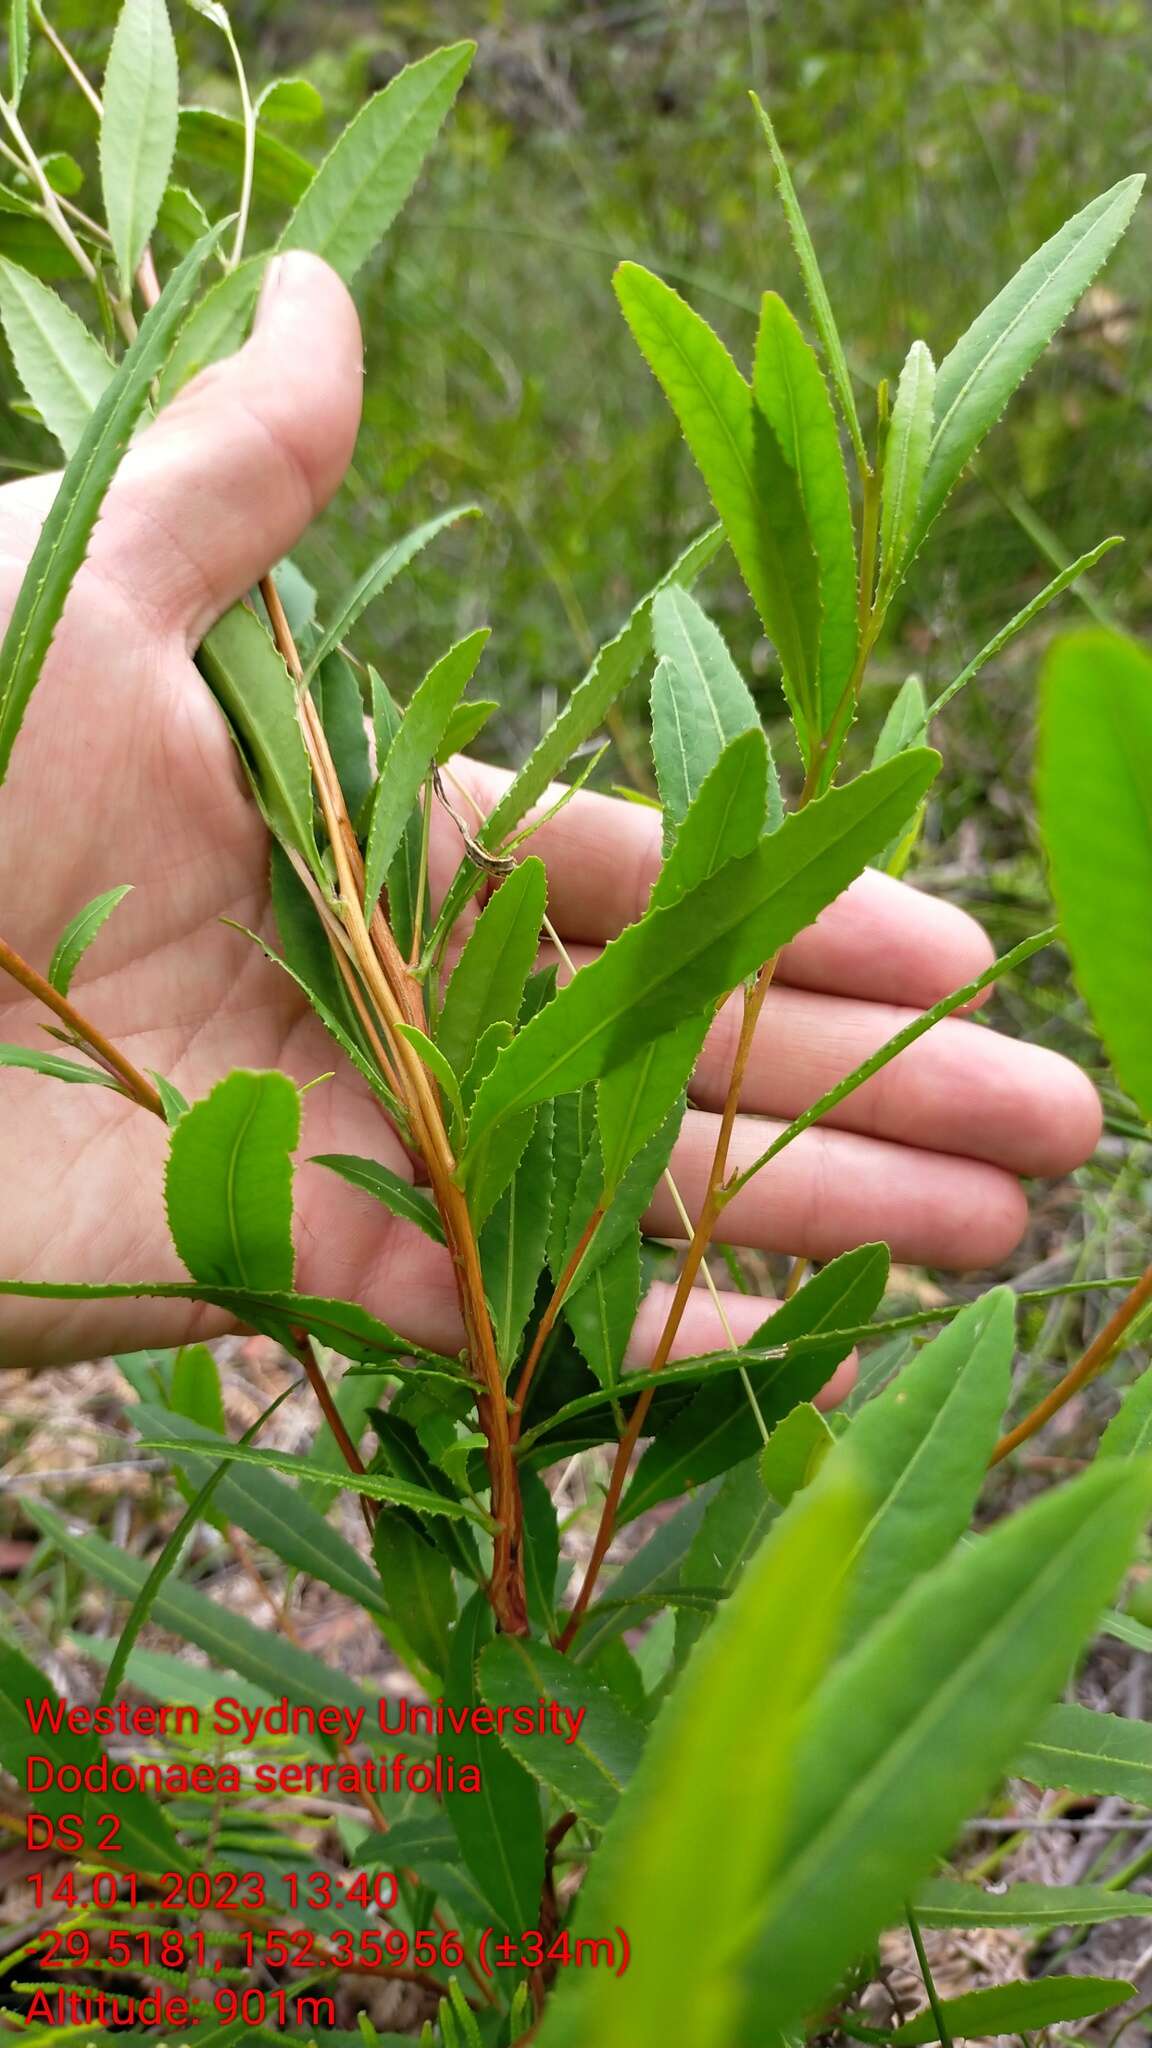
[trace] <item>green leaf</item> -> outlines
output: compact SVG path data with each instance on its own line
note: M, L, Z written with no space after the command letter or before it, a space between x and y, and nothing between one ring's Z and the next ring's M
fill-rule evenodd
M425 1192L375 1160L349 1155L314 1155L310 1162L327 1168L352 1185L370 1193L394 1215L417 1225L433 1241L444 1243L444 1233L435 1204Z
M215 173L221 173L230 187L237 187L242 176L246 143L245 122L214 107L193 105L180 108L178 146L180 154ZM254 166L254 189L257 195L272 204L294 206L308 190L314 176L314 167L307 158L288 144L261 128L257 130Z
M1133 643L1097 630L1066 636L1051 651L1043 674L1037 797L1052 886L1075 975L1121 1081L1145 1118L1152 1119L1152 1040L1147 1029L1147 1000L1152 981L1152 660Z
M568 1092L610 1071L653 1036L666 1032L728 993L806 925L839 893L911 813L937 770L938 756L918 749L833 791L791 816L759 847L671 905L651 913L612 942L517 1037L499 1059L477 1095L468 1145L490 1124L547 1097Z
M196 1487L201 1486L217 1462L228 1467L213 1496L213 1507L291 1568L329 1586L367 1610L381 1615L387 1610L374 1574L353 1548L293 1486L285 1484L271 1467L228 1458L232 1446L223 1431L223 1417L217 1427L141 1403L131 1414L142 1436L166 1440L166 1454ZM330 1483L343 1485L343 1471L330 1474ZM294 1461L288 1468L295 1474L299 1469Z
M590 1609L571 1651L576 1662L590 1664L606 1644L614 1641L636 1624L636 1609L644 1605L661 1605L676 1592L684 1563L701 1526L709 1495L705 1491L680 1504L616 1573L607 1596Z
M334 1704L366 1709L366 1727L372 1727L374 1700L344 1673L290 1643L268 1628L253 1624L182 1583L168 1579L157 1599L152 1617L157 1626L201 1648L217 1666L245 1678L276 1698L286 1693L292 1702L317 1708ZM133 1599L148 1577L148 1565L92 1532L76 1533L46 1505L31 1499L24 1504L27 1515L60 1552L121 1596ZM428 1754L427 1746L417 1732L405 1736L411 1752Z
M1008 1288L997 1288L963 1310L880 1394L866 1404L855 1419L842 1449L867 1492L871 1513L850 1566L852 1575L845 1611L845 1640L854 1640L888 1612L915 1577L944 1558L968 1527L1010 1393L1014 1346L1014 1296Z
M365 860L365 902L369 912L376 903L390 865L400 847L406 825L452 713L472 677L490 632L484 627L459 640L433 667L414 694L382 763L372 806Z
M650 1204L655 1186L667 1168L682 1119L684 1104L682 1097L674 1106L671 1113L638 1150L616 1184L609 1207L570 1281L569 1299L588 1281L593 1271L632 1235ZM604 1172L597 1135L593 1132L588 1141L587 1152L571 1202L561 1273L570 1259L604 1188Z
M558 1710L563 1731L518 1733L514 1711L498 1735L505 1748L569 1806L598 1828L607 1825L640 1761L647 1734L644 1725L623 1710L605 1687L565 1656L543 1644L521 1638L501 1637L481 1652L478 1668L481 1695L491 1708L525 1709L531 1718L541 1696Z
M63 299L19 264L0 258L0 317L19 380L33 405L68 457L72 455L95 408L115 373L115 367L104 349Z
M55 1734L46 1723L34 1734L25 1709L25 1700L55 1703L59 1697L48 1679L15 1646L0 1636L0 1743L7 1770L23 1781L29 1758L43 1755L58 1766L85 1768L101 1758L102 1749L95 1736L74 1734L65 1725ZM131 1868L151 1872L186 1869L189 1863L164 1812L141 1790L116 1792L114 1811L120 1823L119 1850ZM77 1793L50 1787L36 1794L36 1807L52 1816L87 1805L91 1817L108 1802L104 1795Z
M756 1459L750 1458L728 1471L710 1499L681 1567L681 1593L709 1589L719 1597L729 1597L778 1514L764 1487ZM678 1669L709 1623L709 1613L686 1605L677 1612L675 1661Z
M170 183L165 190L157 218L157 230L167 237L179 254L184 254L210 227L208 216L196 195L182 185Z
M6 775L11 753L29 699L39 676L75 575L83 559L106 492L149 395L152 384L193 293L202 268L218 238L214 232L184 259L143 321L139 333L100 400L73 453L41 530L0 646L0 784Z
M1152 1470L1134 1465L1118 1478L1114 1468L1098 1469L1033 1503L923 1577L828 1677L806 1725L792 1780L796 1794L744 1981L757 2032L742 2031L739 2041L761 2040L766 2029L790 2026L829 1994L846 1968L901 1912L902 1904L1008 1766L1042 1707L1066 1679L1071 1660L1115 1588L1152 1505Z
M844 701L858 656L857 569L852 511L836 419L819 362L782 299L771 291L763 296L756 346L753 386L755 399L798 482L809 537L818 569L820 610L817 715L821 735L834 735L847 725L852 703Z
M766 1495L782 1509L814 1479L835 1441L833 1434L821 1413L808 1401L797 1405L774 1428L756 1464L761 1485Z
M694 797L729 742L748 730L761 730L758 711L717 627L683 588L672 583L657 593L652 604L652 634L658 662L652 685L652 742L656 772L667 828L680 826Z
M916 545L922 540L971 456L1048 343L1091 283L1129 223L1144 185L1142 175L1124 178L1071 219L1030 258L964 334L938 368L935 393L935 424L916 532Z
M458 753L466 751L494 712L500 708L498 700L476 700L460 702L450 718L436 755L437 762L442 765Z
M166 1422L172 1414L181 1417L222 1438L228 1437L217 1362L206 1345L188 1345L178 1350L173 1361L167 1406L149 1411ZM202 1514L226 1539L228 1527L223 1511L216 1499L227 1476L224 1472L213 1476L210 1468L201 1468L192 1484L186 1474L176 1480L185 1502L190 1504L212 1478L212 1493L208 1502L202 1505ZM146 1410L147 1394L138 1388L138 1405L131 1418L139 1426Z
M179 110L179 85L176 48L164 0L124 0L111 44L104 83L100 149L100 166L106 217L125 295L130 296L136 271L153 230L170 174L176 145Z
M324 116L324 100L313 83L305 77L288 77L272 81L261 90L256 103L257 118L310 125Z
M761 1425L769 1429L798 1403L815 1397L852 1345L830 1334L828 1343L792 1357L785 1355L766 1365L746 1365L747 1381L734 1371L705 1384L656 1433L637 1465L617 1519L628 1521L660 1501L714 1477L751 1455L763 1440ZM766 1320L743 1351L785 1346L797 1337L835 1331L872 1314L882 1298L888 1275L888 1248L870 1244L834 1260Z
M556 1509L547 1485L533 1472L525 1470L519 1474L523 1512L523 1544L527 1601L529 1616L534 1628L544 1635L550 1634L554 1624L556 1585L559 1560L559 1531Z
M638 1312L642 1282L639 1232L634 1227L609 1255L596 1266L587 1280L564 1301L564 1314L586 1363L602 1386L610 1387L618 1383L629 1339Z
M574 1925L576 1936L602 1934L620 1922L628 1931L632 1962L622 1977L596 1970L558 1994L539 2033L540 2048L573 2048L595 2040L598 2048L656 2048L673 2041L714 2048L731 2041L740 1992L731 1959L774 1862L793 1798L796 1755L807 1703L833 1647L840 1581L838 1558L858 1531L858 1505L850 1492L826 1487L817 1502L807 1494L776 1524L695 1653L654 1724L626 1799L618 1807L580 1894ZM688 1866L708 1869L707 1885L685 1887L681 1878ZM741 1731L740 1769L730 1768L733 1731Z
M463 1118L463 1104L459 1081L438 1045L416 1026L398 1023L395 1030L414 1047L428 1071L435 1078L458 1117Z
M1094 1711L1077 1704L1061 1704L1050 1709L1013 1762L1013 1774L1030 1779L1038 1785L1081 1793L1115 1795L1142 1806L1152 1807L1152 1727L1146 1722Z
M306 248L324 256L348 283L377 247L407 199L471 63L476 44L465 40L434 52L406 68L366 104L343 131L301 199L279 242L280 249Z
M454 1501L435 1493L380 1474L337 1471L315 1466L295 1453L261 1449L234 1442L213 1447L213 1457L224 1463L236 1463L286 1472L321 1486L351 1491L425 1514L464 1516L485 1524L488 1518L465 1502ZM178 1440L141 1438L141 1448L182 1455L186 1446Z
M448 983L437 1028L437 1043L457 1074L467 1073L482 1035L496 1023L516 1024L527 982L536 961L547 895L547 877L543 863L532 855L521 862L499 885L476 921Z
M401 572L441 531L467 517L479 516L480 507L467 504L456 507L426 522L396 542L389 544L364 572L340 606L332 624L327 628L306 664L306 677L311 678L323 661L345 641L364 612Z
M922 340L913 341L900 374L884 455L880 534L884 586L890 589L907 554L915 529L931 444L936 371L931 352Z
M608 1207L636 1155L664 1126L674 1104L679 1103L698 1060L712 1020L710 1013L700 1018L690 1018L672 1032L653 1039L603 1078L597 1088L597 1111L603 1179L602 1202Z
M91 1084L118 1090L118 1084L111 1075L96 1067L83 1065L54 1053L8 1044L0 1044L0 1067L29 1069L48 1077L74 1084Z
M453 1755L458 1769L472 1764L480 1774L479 1792L448 1791L444 1803L457 1835L463 1860L478 1880L499 1921L516 1932L536 1925L544 1867L544 1842L539 1795L533 1779L494 1736L482 1737L471 1726L459 1734L447 1730L441 1741L441 1753ZM483 1592L476 1593L464 1609L453 1636L444 1704L459 1711L482 1705L477 1673L477 1658L494 1633L491 1613Z
M238 349L245 340L267 264L266 255L249 257L214 281L193 310L178 337L160 380L159 397L166 405L200 370Z
M179 1089L170 1081L154 1070L149 1070L161 1100L166 1122L171 1129L187 1111L190 1105Z
M782 666L785 687L806 759L817 737L817 673L820 608L819 579L798 481L749 387L718 337L673 289L635 263L620 264L614 286L635 341L668 398L721 519L733 553Z
M290 1290L293 1276L291 1153L299 1138L300 1102L297 1089L282 1073L235 1070L187 1113L172 1133L165 1183L167 1215L175 1247L192 1277L200 1282L275 1291Z
M927 700L921 679L916 675L910 675L905 680L889 708L875 744L871 765L878 766L921 741L928 723Z
M48 973L49 982L62 996L68 994L76 968L87 949L113 911L131 890L130 883L105 892L92 899L65 928L53 954Z
M1152 1915L1152 1895L1110 1889L1102 1885L1054 1886L1020 1883L992 1893L975 1884L938 1880L922 1890L916 1899L916 1912L922 1927L990 1928L1017 1927L1044 1929L1100 1924L1119 1919Z
M456 1507L457 1492L442 1470L435 1464L414 1423L398 1413L395 1404L388 1410L376 1408L371 1411L371 1421L379 1442L382 1456L396 1478L444 1499L450 1504L447 1513L430 1517L425 1526L430 1539L438 1544L455 1568L479 1582L482 1577L478 1551L470 1529L461 1527Z
M663 908L719 871L729 861L753 853L766 828L774 831L782 819L773 763L766 739L757 726L728 742L700 781L690 791L690 802L652 891L649 908Z
M307 859L314 872L320 867L313 832L312 775L300 720L295 685L280 654L255 613L245 606L235 606L205 635L196 660L232 728L257 800L273 833Z
M939 2001L939 2014L952 2038L980 2039L1032 2031L1105 2012L1135 1996L1135 1986L1125 1980L1061 1975L1001 1985ZM897 2028L888 2038L889 2048L917 2048L940 2039L936 2015L930 2008Z
M855 403L846 358L812 241L797 197L791 175L770 118L756 94L751 95L771 154L781 201L806 290L813 319L861 471L867 472L869 463Z
M409 1522L399 1516L380 1515L373 1534L373 1550L379 1573L385 1611L406 1648L434 1675L441 1678L448 1668L450 1633L458 1611L450 1559Z
M311 693L319 713L338 779L351 820L358 817L369 796L373 781L363 703L359 684L348 661L337 651L326 658L312 679ZM299 645L301 637L294 626L290 628Z
M1126 1391L1120 1408L1103 1433L1097 1451L1098 1458L1131 1458L1152 1449L1152 1371L1146 1370Z
M546 1259L552 1185L552 1118L550 1106L541 1108L522 1159L508 1187L495 1205L480 1235L480 1250L486 1296L490 1305L497 1356L505 1372L514 1364Z
M301 1330L350 1359L369 1364L384 1360L419 1359L423 1368L458 1380L460 1367L389 1329L357 1304L282 1291L186 1282L141 1282L94 1285L50 1282L13 1282L0 1280L0 1295L49 1300L89 1300L150 1298L208 1302L294 1350L294 1331Z
M27 75L29 48L29 29L28 0L9 0L8 22L10 96L13 107L18 108Z

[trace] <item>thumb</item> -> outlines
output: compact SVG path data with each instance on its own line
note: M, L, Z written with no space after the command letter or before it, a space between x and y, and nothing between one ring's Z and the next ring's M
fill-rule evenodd
M348 290L326 263L303 251L274 258L267 272L251 338L238 353L197 375L133 447L118 472L92 553L169 630L179 631L194 647L216 619L291 549L339 486L351 459L360 418L363 366L359 320Z

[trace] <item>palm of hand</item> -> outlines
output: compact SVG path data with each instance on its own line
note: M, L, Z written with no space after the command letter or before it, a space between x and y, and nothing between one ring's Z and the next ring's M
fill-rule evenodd
M134 449L117 481L26 721L0 801L0 901L4 936L43 971L63 924L100 889L134 885L75 980L74 999L141 1069L161 1071L193 1098L232 1066L280 1066L300 1082L337 1070L306 1098L303 1158L320 1151L366 1152L407 1171L404 1149L288 980L222 918L271 935L266 839L222 721L191 656L208 625L289 548L344 474L359 415L359 337L350 303L324 266L296 257L286 267L247 351L200 380ZM728 1212L736 1241L827 1255L851 1242L886 1234L899 1255L964 1266L1002 1257L1023 1225L1015 1171L1064 1171L1094 1143L1097 1112L1088 1085L1065 1063L957 1022L899 1061L906 1087L861 1090L836 1131L791 1148L767 1193L756 1183ZM20 1190L0 1229L0 1271L9 1276L97 1281L178 1278L160 1198L166 1134L160 1124L106 1091L70 1089L11 1072L0 1077L6 1184ZM975 926L909 891L871 877L789 952L748 1077L747 1108L756 1115L792 1115L921 1006L978 971L988 954ZM312 1292L355 1296L413 1337L452 1348L460 1336L447 1254L320 1169L303 1168L297 1187L299 1285ZM640 908L657 857L651 815L593 796L576 800L537 842L549 865L553 918L574 946L602 941ZM0 1363L19 1364L181 1339L222 1325L218 1316L170 1302L44 1307L9 1304ZM42 479L0 490L0 606L9 607L53 486ZM721 1027L704 1062L674 1166L689 1203L702 1185L725 1046ZM18 991L0 990L0 1039L42 1045L42 1013ZM718 1340L703 1297L681 1327L688 1351ZM739 1335L761 1320L764 1305L735 1295L725 1305ZM734 1161L762 1149L762 1122L735 1137ZM639 1356L660 1320L658 1301L643 1309L635 1343ZM444 827L432 871L448 874L458 851ZM477 800L494 801L495 772L473 772ZM648 1221L660 1232L679 1227L661 1198Z

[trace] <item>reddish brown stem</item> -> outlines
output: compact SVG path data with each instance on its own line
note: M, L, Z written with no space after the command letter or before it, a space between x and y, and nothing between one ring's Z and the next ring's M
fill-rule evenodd
M0 939L0 968L68 1025L74 1037L80 1039L106 1069L120 1081L126 1094L140 1106L166 1121L163 1105L159 1093L110 1041L43 977L6 943Z
M543 1313L516 1387L514 1400L515 1412L512 1425L513 1442L519 1439L526 1400L545 1345L578 1269L605 1213L600 1205L592 1213Z
M998 1464L1022 1443L1030 1438L1082 1388L1106 1366L1125 1334L1142 1310L1152 1302L1152 1268L1151 1264L1077 1362L1040 1403L998 1442L990 1460L991 1467Z

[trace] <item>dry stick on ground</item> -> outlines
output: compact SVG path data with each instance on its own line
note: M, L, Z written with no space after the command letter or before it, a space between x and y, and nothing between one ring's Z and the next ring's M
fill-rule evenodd
M1106 1366L1140 1312L1152 1302L1152 1268L1151 1264L1078 1361L1039 1404L998 1442L989 1464L998 1464L1022 1443L1030 1438L1082 1388Z
M500 1629L519 1636L529 1633L522 1547L522 1511L507 1398L487 1304L476 1236L463 1193L454 1178L456 1166L433 1081L401 1026L426 1027L421 988L400 954L390 928L378 905L365 915L363 860L316 707L305 686L302 666L276 587L269 576L259 587L279 651L297 685L301 724L337 873L340 911L361 980L383 1025L416 1146L424 1157L452 1258L469 1355L477 1385L477 1413L485 1439L496 1530L489 1595Z

